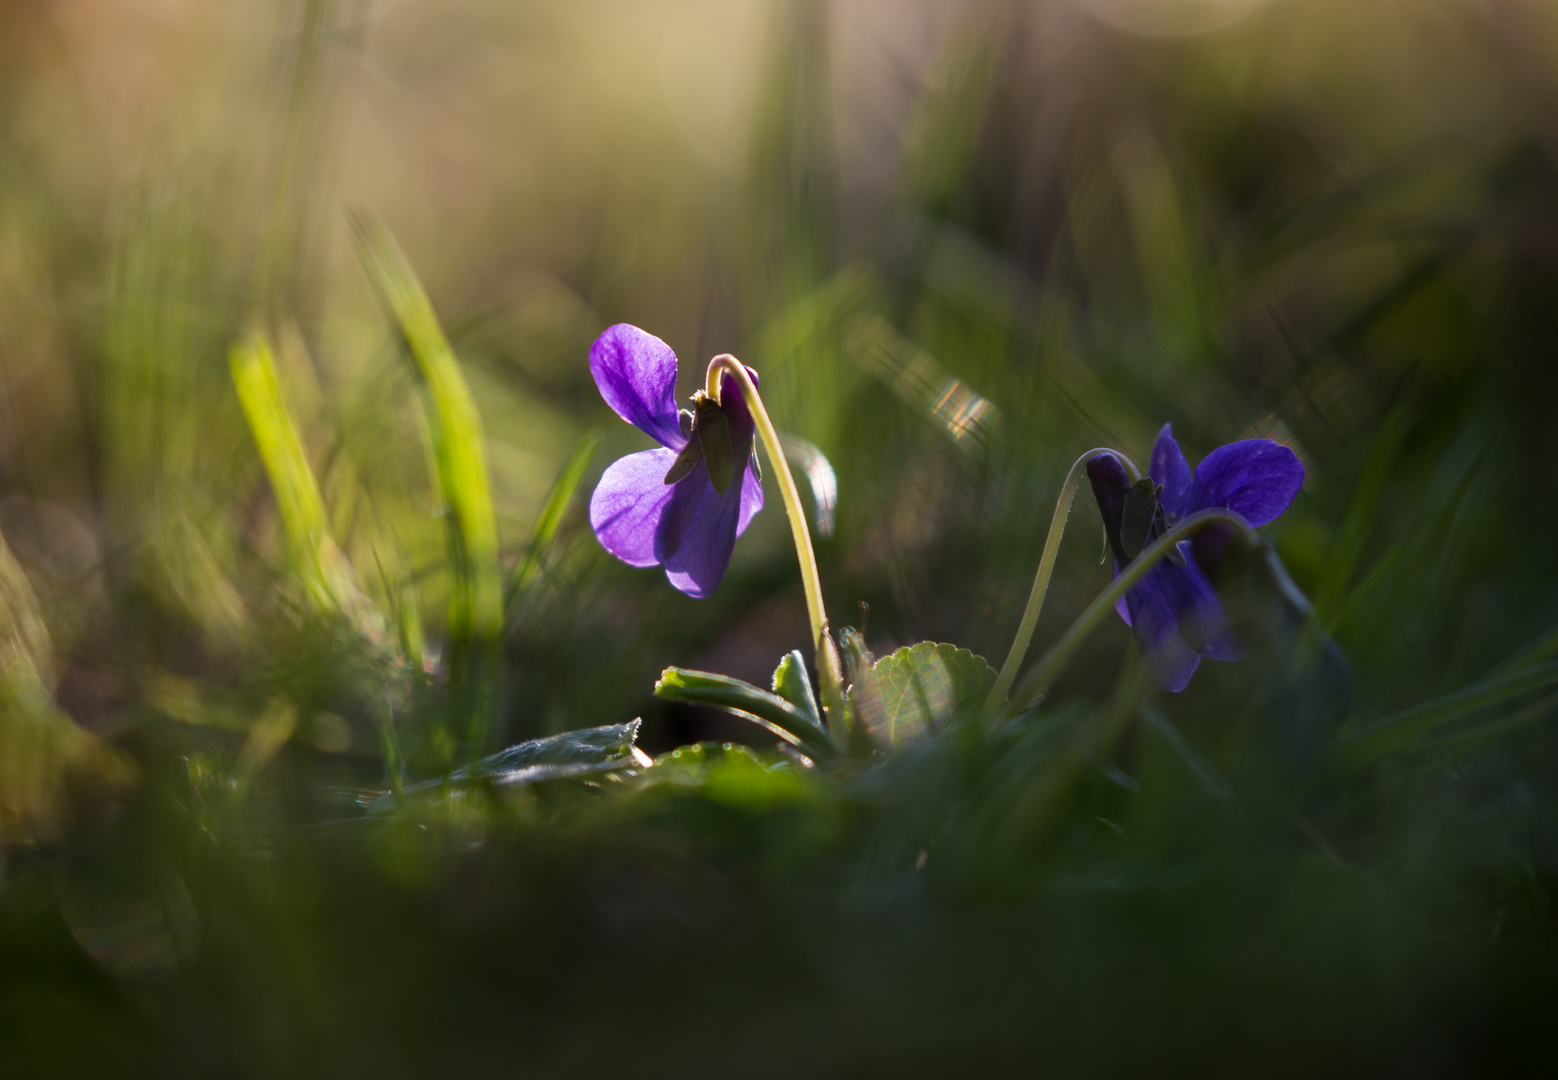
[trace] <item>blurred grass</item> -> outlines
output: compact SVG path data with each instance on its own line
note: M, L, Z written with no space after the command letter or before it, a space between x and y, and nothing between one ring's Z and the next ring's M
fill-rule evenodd
M711 1031L708 1072L927 1072L984 1057L1108 1070L1171 1061L1203 1073L1352 1066L1412 1074L1521 1070L1548 1056L1557 847L1550 659L1558 613L1554 291L1558 286L1558 17L1541 1L1391 5L1074 0L935 3L376 4L304 0L235 9L177 1L102 9L43 2L0 13L0 537L10 659L0 665L0 1061L20 1074L494 1072L522 1045L534 1072L591 1071L580 1060L695 1072L664 1033ZM666 666L721 672L759 685L808 632L792 553L773 487L716 596L696 603L599 550L583 509L602 468L647 443L600 402L585 364L592 337L618 320L642 325L678 350L685 396L709 355L731 350L758 369L776 422L826 455L838 480L835 530L818 550L834 626L863 622L871 652L942 640L999 661L1016 626L1061 478L1082 449L1109 443L1142 460L1166 421L1194 460L1236 437L1276 437L1306 463L1305 494L1268 532L1347 658L1352 704L1256 589L1242 599L1252 658L1204 666L1183 696L1153 693L1119 624L1098 632L1022 729L913 743L876 769L820 777L720 742L772 743L755 728L652 695ZM364 822L366 801L518 740L642 717L649 751L714 740L634 779L469 791L399 820ZM1037 639L1041 652L1105 584L1090 506L1076 508Z

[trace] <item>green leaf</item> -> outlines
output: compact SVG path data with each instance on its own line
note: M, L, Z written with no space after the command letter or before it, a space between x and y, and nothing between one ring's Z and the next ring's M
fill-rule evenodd
M718 707L766 728L783 739L812 753L832 754L833 748L828 735L818 722L784 697L727 676L672 667L665 669L653 692L662 699Z
M452 784L463 786L486 783L501 787L513 787L542 781L575 778L635 767L646 767L651 760L635 747L635 742L642 720L635 719L625 724L582 729L517 744L452 772L448 776L408 786L404 789L405 796L440 790ZM399 808L400 798L387 794L370 805L371 812L382 813Z
M818 730L825 730L819 707L800 650L793 650L782 659L773 674L772 691L797 708Z
M897 746L912 741L962 715L978 711L994 684L997 674L983 658L951 644L924 642L900 649L876 662L872 673L882 712L873 733L886 745Z
M811 799L817 793L807 770L772 752L764 753L745 746L707 742L680 747L656 758L652 767L641 774L637 782L641 790L670 787L693 789L710 800L737 809L760 811Z

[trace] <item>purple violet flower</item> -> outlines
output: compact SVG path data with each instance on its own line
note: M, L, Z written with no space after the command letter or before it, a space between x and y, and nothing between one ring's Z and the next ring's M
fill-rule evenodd
M670 584L692 597L706 597L718 586L729 563L735 542L764 503L754 446L755 425L737 380L724 376L719 405L700 392L694 395L697 412L676 409L674 397L678 358L664 341L634 326L619 323L602 333L590 350L590 368L603 398L622 418L652 436L662 447L625 456L606 469L590 500L590 520L599 541L614 556L635 567L664 565ZM748 368L755 385L757 373Z
M1305 470L1291 450L1271 440L1257 439L1230 443L1211 452L1192 473L1167 424L1154 444L1147 477L1133 486L1120 459L1107 453L1092 460L1086 467L1104 522L1117 573L1156 537L1188 515L1208 508L1228 508L1257 528L1275 519L1287 509L1304 483ZM1157 564L1115 607L1134 632L1151 671L1164 690L1183 691L1203 657L1221 661L1238 660L1244 653L1229 629L1223 608L1207 574L1217 568L1201 563L1222 545L1184 541L1166 560Z

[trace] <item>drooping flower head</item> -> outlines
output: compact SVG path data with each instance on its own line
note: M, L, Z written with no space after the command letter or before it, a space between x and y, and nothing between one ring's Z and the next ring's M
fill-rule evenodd
M701 392L694 395L695 411L677 409L674 398L678 359L666 342L632 325L618 324L607 329L590 348L590 368L602 396L617 414L654 438L662 447L622 457L605 471L590 501L590 521L603 548L636 568L664 565L670 584L690 596L705 597L717 587L729 563L735 542L764 503L754 446L755 425L737 380L724 376L718 404Z
M1271 440L1257 439L1230 443L1211 452L1192 473L1170 429L1165 424L1155 442L1147 476L1133 486L1120 459L1108 454L1093 459L1086 467L1104 522L1117 573L1163 532L1191 513L1215 507L1233 510L1257 528L1275 519L1287 509L1303 485L1305 470L1291 450ZM1203 657L1227 662L1244 655L1228 626L1223 607L1197 554L1206 559L1218 545L1185 542L1155 567L1116 605L1118 613L1133 629L1149 667L1162 688L1176 692L1184 689Z

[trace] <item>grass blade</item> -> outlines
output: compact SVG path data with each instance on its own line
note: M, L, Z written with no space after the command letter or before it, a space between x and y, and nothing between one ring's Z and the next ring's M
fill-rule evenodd
M1558 684L1558 660L1492 677L1471 686L1398 712L1364 728L1336 739L1335 748L1351 764L1364 764L1397 751L1427 732L1481 709L1531 691Z
M504 608L508 611L529 585L539 568L540 561L554 538L569 504L603 439L603 431L594 428L582 438L568 458L553 485L536 520L531 539L510 580L504 598Z
M341 584L326 567L325 545L330 544L326 512L318 483L309 464L301 438L284 401L269 343L258 333L233 347L228 362L239 401L270 482L287 540L289 558L316 607L327 612L342 607Z
M365 271L396 322L420 378L435 488L449 519L449 566L451 575L448 621L451 720L465 723L468 741L477 748L485 743L496 672L496 645L502 622L502 587L498 559L498 533L493 504L482 420L464 376L423 287L388 231L374 217L355 213L351 222Z

